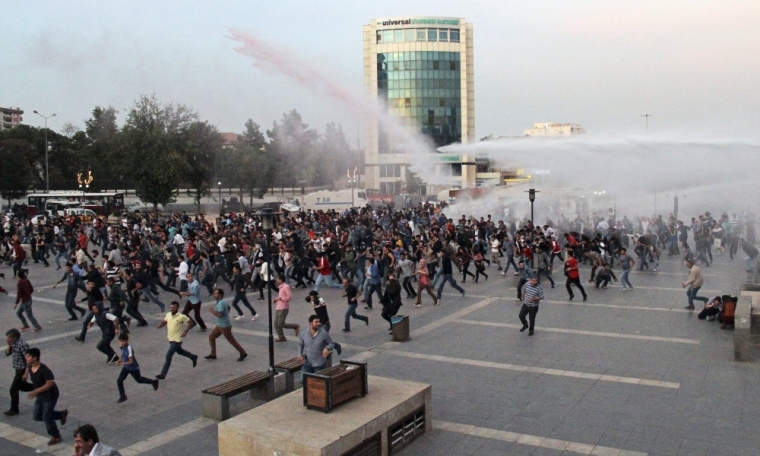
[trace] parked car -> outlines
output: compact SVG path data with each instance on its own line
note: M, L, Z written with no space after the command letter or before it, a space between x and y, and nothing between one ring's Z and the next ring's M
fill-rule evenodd
M132 213L149 212L153 212L153 205L149 203L148 204L141 202L130 203L126 208L126 212ZM157 207L157 211L163 211L163 207L160 203Z
M73 208L64 210L64 217L73 217L78 216L82 222L87 223L91 223L98 217L96 213L90 209L76 208Z
M282 203L279 208L281 212L285 212L289 213L294 212L301 212L302 210L298 205L290 203Z
M237 197L233 196L228 200L222 199L222 206L225 212L231 212L229 211L238 212L242 212L243 206L240 201Z
M270 209L274 211L279 211L282 204L281 202L276 201L274 202L269 202L261 204L262 205L254 206L252 209L257 212L259 212L265 209Z
M46 224L48 221L48 216L44 214L40 214L42 215L35 215L31 220L32 226L36 227L39 223Z

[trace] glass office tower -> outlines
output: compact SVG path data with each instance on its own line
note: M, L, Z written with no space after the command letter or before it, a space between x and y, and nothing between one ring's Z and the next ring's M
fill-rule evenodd
M435 147L472 141L475 135L472 25L461 18L407 17L375 20L364 27L364 68L365 88L371 97L380 99L392 115L400 117L405 128L428 135ZM377 189L382 194L397 194L404 190L406 166L410 160L394 144L394 138L374 119L368 119L365 125L365 149L366 185L368 189ZM475 163L466 156L441 156L442 165L436 171L454 177L458 186L463 188L475 186Z

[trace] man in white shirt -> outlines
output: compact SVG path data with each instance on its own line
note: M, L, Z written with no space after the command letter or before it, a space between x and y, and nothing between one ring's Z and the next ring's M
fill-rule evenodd
M189 270L189 266L186 260L180 255L181 261L177 270L178 277L180 278L180 286L179 291L187 291L188 284L186 278Z
M179 230L175 235L173 239L173 242L178 254L182 254L183 252L184 245L185 241L183 237L180 233Z
M495 235L491 241L491 262L496 264L498 267L498 271L502 271L502 267L500 263L499 251L501 246L501 242Z

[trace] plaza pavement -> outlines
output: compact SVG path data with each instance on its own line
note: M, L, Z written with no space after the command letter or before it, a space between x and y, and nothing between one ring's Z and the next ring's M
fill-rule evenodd
M732 331L722 331L716 322L697 321L696 314L683 309L687 299L680 285L689 274L679 260L662 257L660 273L631 273L635 291L624 294L618 284L602 291L585 284L590 270L582 267L582 279L590 297L582 303L580 293L569 303L560 268L554 290L543 280L546 296L538 314L535 337L520 332L512 271L504 278L492 266L489 280L465 284L465 299L446 286L441 306L433 307L428 295L418 309L407 299L399 314L411 315L412 340L404 343L390 342L377 302L373 311L358 310L370 316L369 328L353 319L351 333L341 333L345 302L340 290L321 288L327 302L335 340L344 344L343 359L366 359L370 374L433 384L433 430L401 451L406 455L598 454L602 455L675 454L760 454L760 435L755 431L760 420L760 366L733 362ZM71 433L79 424L92 423L97 427L102 441L121 450L124 455L216 455L217 447L216 423L201 417L201 389L249 371L268 368L266 306L251 292L248 297L260 314L259 321L233 321L233 332L250 354L244 362L236 363L237 352L221 337L216 362L201 359L194 370L189 359L176 355L168 376L157 392L128 378L125 385L129 401L118 405L115 381L120 368L105 364L105 357L95 349L100 333L95 326L83 345L73 339L82 321L70 322L62 304L66 286L50 289L63 272L30 264L30 278L35 287L34 313L44 330L38 334L23 333L25 340L42 350L42 361L52 368L61 392L58 409L70 409L68 425L60 427L64 441L49 449L43 423L31 421L32 402L22 395L20 416L0 418L0 456L42 453L73 455ZM131 340L143 375L152 377L160 371L168 344L165 330L154 329L162 315L153 303L139 303L151 326L132 329ZM700 295L739 294L744 279L743 261L721 257L709 268L703 268L706 281ZM15 286L8 267L2 267L11 296L0 296L1 329L21 326L12 310ZM288 320L305 326L310 310L304 302L305 290L296 290ZM0 407L6 410L12 370L9 359L0 359ZM192 331L183 347L203 357L209 351L206 335ZM296 338L286 329L288 342L275 344L277 362L296 356ZM254 406L243 394L233 405L241 411ZM167 304L173 298L162 291L161 299Z

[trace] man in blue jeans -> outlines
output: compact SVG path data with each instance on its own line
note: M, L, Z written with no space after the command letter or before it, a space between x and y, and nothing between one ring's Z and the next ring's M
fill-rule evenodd
M79 283L82 279L76 274L74 272L71 264L67 263L65 266L65 272L63 276L53 287L54 289L59 284L65 281L67 282L67 289L65 297L65 307L72 317L68 320L70 321L79 320L73 310L77 310L82 314L79 316L84 317L86 310L76 305L76 296L79 289Z
M302 373L313 373L324 369L328 358L333 350L337 350L340 355L340 345L333 342L328 332L321 328L320 318L316 315L309 316L309 331L301 331L298 347L298 361L306 361L302 369Z
M157 330L167 326L168 336L170 346L165 357L165 362L163 367L161 373L155 376L158 380L163 380L168 372L175 352L192 360L193 367L196 367L198 356L187 351L182 348L182 343L187 334L196 324L191 318L184 314L179 312L179 303L173 300L170 304L170 310L158 326ZM186 322L188 327L183 328Z
M448 282L452 288L458 290L465 297L465 290L458 286L456 282L453 277L452 263L450 257L443 250L439 255L442 266L440 270L442 275L442 279L437 291L437 298L440 303L441 300L442 292L444 285Z
M349 278L343 278L343 286L346 292L343 296L347 298L348 309L345 314L343 332L350 332L350 318L359 319L357 320L364 321L367 326L369 322L368 317L355 313L358 306L358 295L359 293L357 287L350 283Z
M33 389L30 390L28 397L35 400L33 414L34 421L44 421L47 433L51 438L48 443L49 446L55 445L61 441L61 436L55 422L60 419L61 425L65 425L67 420L68 410L59 411L55 411L55 407L60 394L55 379L53 372L45 365L40 362L40 350L37 348L30 348L25 355L25 360L29 368L29 375L31 379Z
M619 258L621 266L623 271L621 277L621 283L624 291L634 290L629 278L629 274L632 269L635 265L635 260L631 256L627 255L627 250L623 248L619 250Z
M365 287L364 296L366 298L360 301L366 303L365 310L372 310L372 294L377 292L378 299L382 301L381 286L382 277L379 271L378 263L371 254L367 257L368 264L367 273L367 281L368 285Z
M682 285L683 288L688 287L687 292L688 304L685 308L689 310L693 310L695 309L693 301L698 300L702 301L706 304L709 298L697 296L698 291L704 285L704 280L700 269L692 262L687 260L686 265L690 272L689 277Z

